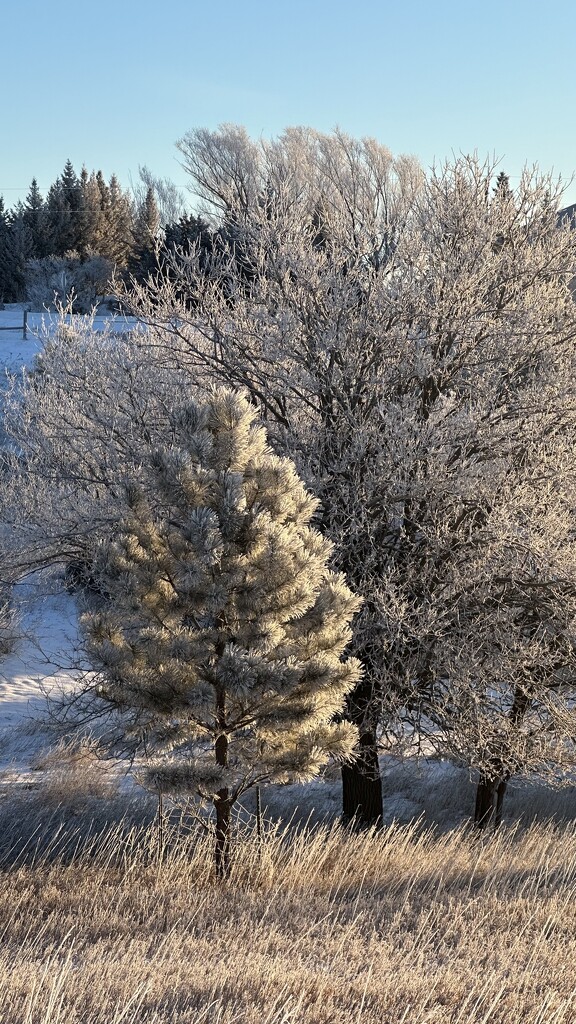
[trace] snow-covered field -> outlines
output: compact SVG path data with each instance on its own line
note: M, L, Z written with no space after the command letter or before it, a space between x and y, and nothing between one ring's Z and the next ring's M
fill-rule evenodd
M14 372L24 366L30 365L39 349L38 336L41 332L44 324L48 324L47 317L37 313L28 313L27 332L27 340L23 339L23 307L19 305L7 305L4 309L0 309L0 368Z
M25 306L21 304L6 304L5 308L0 309L0 371L16 372L24 366L30 366L41 347L40 338L44 333L50 333L54 328L58 320L57 314L46 312L27 312L27 338L23 339L23 315ZM113 321L118 326L118 330L128 329L134 325L135 320L121 316L107 316L98 314L93 321L94 330L101 330Z

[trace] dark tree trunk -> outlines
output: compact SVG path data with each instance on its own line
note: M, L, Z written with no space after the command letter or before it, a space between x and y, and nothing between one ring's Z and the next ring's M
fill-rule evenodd
M214 801L216 813L215 871L218 879L224 879L228 877L230 870L231 809L232 801L229 788L224 786L217 793ZM228 767L228 737L225 731L226 717L226 706L224 689L220 689L217 695L217 710L218 724L222 731L217 737L215 744L215 758L218 765L224 768Z
M482 774L477 784L474 817L474 823L481 829L487 828L494 823L495 818L497 798L498 780Z
M343 822L353 827L362 828L380 824L382 820L382 785L379 768L376 731L364 729L360 734L360 749L357 758L349 764L342 766L343 812Z
M504 800L509 779L515 770L508 763L506 767L498 757L494 757L490 765L490 773L481 773L477 788L474 821L479 828L485 828L492 825L495 829L502 824ZM518 729L523 721L530 702L529 696L523 688L516 686L514 694L514 698L509 716L509 721L514 729Z
M498 785L497 792L497 797L495 817L495 827L497 828L502 824L503 808L504 799L507 787L507 779L501 779Z
M481 774L477 786L474 819L474 823L481 829L492 827L496 828L500 826L502 821L504 799L507 787L507 779L504 775L496 776Z
M230 836L231 814L231 802L228 787L218 791L215 802L216 818L215 870L217 878L222 879L227 878L230 872Z

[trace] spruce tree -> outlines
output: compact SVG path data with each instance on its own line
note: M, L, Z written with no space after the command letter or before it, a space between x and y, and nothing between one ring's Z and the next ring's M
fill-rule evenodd
M160 225L160 216L153 187L149 186L138 211L133 230L133 250L128 262L128 271L136 280L142 282L157 269L156 248Z
M8 220L8 217L4 207L4 201L2 196L0 196L0 305L7 301L12 301L12 269L10 236Z
M45 204L39 189L36 178L33 178L25 202L24 215L24 221L30 233L32 249L32 258L39 259L45 257L49 252L46 218Z
M133 219L130 198L122 189L116 175L112 174L108 185L109 211L105 242L105 246L99 252L121 267L125 267L133 247Z
M496 183L493 190L496 197L502 199L509 199L512 195L509 177L503 170L497 175Z
M351 636L350 621L361 603L328 567L332 546L310 523L318 503L306 490L290 460L272 455L254 407L238 393L219 389L203 405L191 405L172 420L173 444L143 457L144 475L125 486L126 513L113 540L102 543L96 559L97 574L108 597L105 610L85 616L90 655L101 672L96 694L120 714L121 742L158 755L143 771L148 784L159 792L193 793L214 803L216 822L215 864L218 877L227 875L230 863L231 808L242 793L262 781L305 780L315 776L331 755L344 759L351 754L357 735L352 725L334 721L360 674L359 662L341 657Z
M5 212L2 196L0 199L0 302L19 302L24 298L25 288L25 263L30 251L30 241L29 234L22 220L22 209L17 207L15 211Z
M105 226L102 211L102 197L100 188L94 170L90 176L84 168L81 177L82 199L81 231L82 237L82 243L80 253L83 258L87 258L90 253L96 253L100 251L105 230Z
M49 246L50 254L62 256L69 252L81 250L82 210L82 203L83 197L81 184L74 170L72 163L68 159L62 174L50 188L46 203L46 215L48 228Z

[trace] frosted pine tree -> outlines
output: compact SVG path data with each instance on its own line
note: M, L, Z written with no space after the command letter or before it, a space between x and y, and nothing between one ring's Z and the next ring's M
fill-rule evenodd
M105 609L84 618L92 658L101 671L97 695L119 712L123 738L136 750L154 754L144 772L148 785L162 792L195 794L214 803L216 822L215 862L220 877L229 871L231 808L242 793L262 781L306 780L315 776L330 757L345 758L351 754L358 735L349 723L334 721L361 673L358 661L342 657L351 635L350 622L360 602L328 567L332 545L310 525L317 503L301 482L291 461L272 454L254 408L241 394L219 389L202 405L191 405L173 419L173 445L151 454L140 481L126 486L126 513L114 540L101 546L96 562L109 598Z

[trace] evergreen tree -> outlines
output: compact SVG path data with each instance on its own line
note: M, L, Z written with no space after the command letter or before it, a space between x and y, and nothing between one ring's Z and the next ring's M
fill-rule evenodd
M133 250L128 262L128 269L131 275L138 281L142 282L157 269L156 248L160 224L160 216L153 187L149 186L136 218L133 231Z
M0 304L11 300L11 291L12 287L11 278L11 266L9 258L9 233L7 216L4 207L4 201L2 196L0 196Z
M105 239L105 245L100 249L100 253L120 267L125 267L133 247L133 220L130 197L122 189L116 175L112 174L108 186L109 208Z
M50 188L46 203L47 222L50 253L54 255L62 256L71 251L79 251L82 243L82 186L69 159L62 174Z
M33 178L25 202L24 215L24 221L31 236L32 258L42 258L49 254L49 250L45 206L43 198L38 187L37 180Z
M17 301L21 301L25 295L26 263L33 256L34 246L32 234L26 222L25 206L19 201L15 208L9 212L9 222L14 275L18 282L18 297Z
M104 178L102 171L98 170L96 173L96 181L100 194L100 210L108 217L110 206L110 196L108 186Z
M19 302L24 298L25 286L25 263L29 254L30 240L28 233L22 220L22 210L18 209L13 213L5 213L2 196L0 199L0 302Z
M206 266L214 249L214 241L213 234L208 223L202 217L193 215L184 215L177 222L167 225L165 232L165 244L166 250L174 252L179 249L185 254L190 254L193 250L199 249L201 265Z
M181 259L194 254L203 273L208 275L210 264L217 247L220 254L227 247L223 229L213 233L208 222L200 216L190 215L182 215L178 221L166 226L164 244L160 253L160 262L163 271L169 278L178 277L177 267ZM189 308L193 308L197 301L197 297L188 290L179 292L179 297Z
M349 757L357 735L352 725L333 722L360 673L358 661L341 657L351 636L350 621L360 602L327 566L332 545L309 525L317 504L299 479L291 461L272 455L254 407L238 393L220 390L202 405L191 405L172 420L173 444L148 455L147 484L132 482L126 487L126 513L113 540L102 544L95 564L109 599L104 610L84 617L92 657L103 673L96 694L120 713L122 743L130 735L136 748L161 754L143 771L148 784L159 792L194 793L213 802L216 815L216 871L223 877L229 870L231 809L240 794L261 781L307 779L315 776L331 755Z
M508 199L512 194L510 186L509 176L502 170L497 176L496 183L493 190L496 197L502 199Z
M139 166L140 183L134 188L134 192L137 205L141 205L148 190L152 189L159 214L160 225L163 229L166 225L175 223L185 214L186 204L183 194L175 184L169 179L155 176L147 166Z
M81 176L82 200L82 209L81 226L82 242L80 250L81 257L86 258L90 253L101 252L105 235L105 218L103 212L103 204L102 189L94 171L89 175L84 168Z
M134 230L134 236L136 244L148 244L157 238L160 225L160 215L153 188L149 187L146 192L145 198L138 212Z

